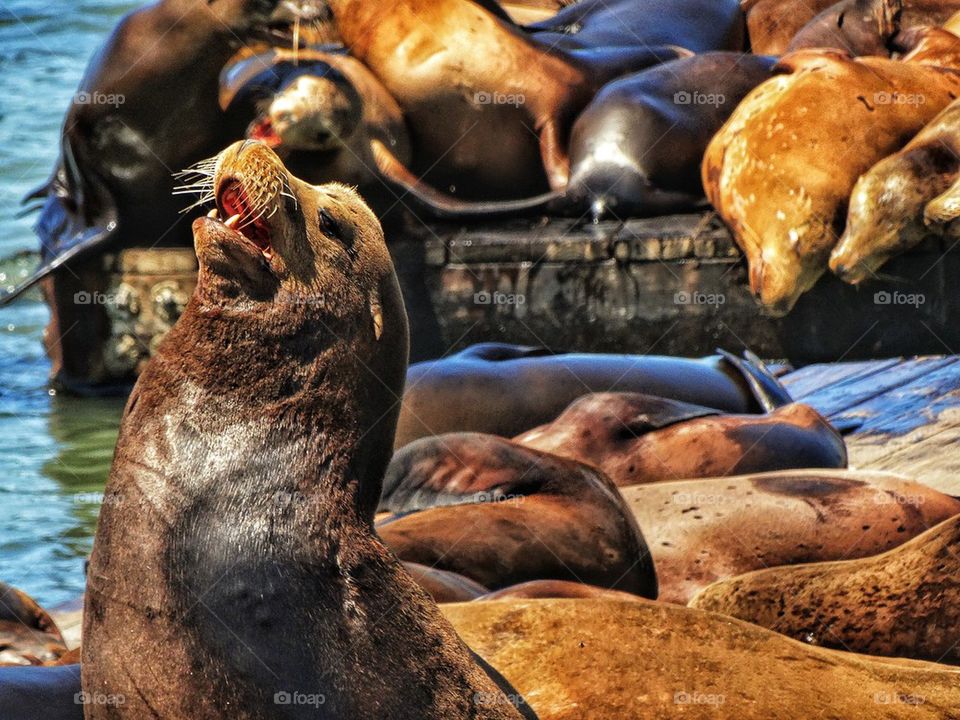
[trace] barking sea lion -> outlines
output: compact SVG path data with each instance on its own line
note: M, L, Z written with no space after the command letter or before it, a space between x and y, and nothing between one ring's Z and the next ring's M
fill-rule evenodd
M266 145L248 141L229 146L208 169L217 209L193 225L200 268L197 288L185 311L138 380L126 407L90 563L84 615L83 688L91 696L124 696L122 706L87 705L87 720L157 717L164 720L299 717L360 718L517 718L516 693L474 658L431 601L372 531L373 517L392 444L406 367L407 325L396 277L377 219L355 193L342 185L311 186L291 175Z

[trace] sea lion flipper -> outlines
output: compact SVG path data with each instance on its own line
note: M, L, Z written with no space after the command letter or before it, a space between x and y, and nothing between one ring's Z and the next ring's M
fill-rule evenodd
M546 120L540 130L540 148L544 167L551 190L555 191L562 191L568 186L570 169L570 162L561 129L564 125L557 118L553 117Z
M494 218L519 215L546 210L550 204L563 198L563 192L550 192L528 198L516 200L476 202L459 200L433 188L419 179L379 140L373 139L371 143L371 151L382 179L407 196L401 200L412 200L419 210L436 219Z
M788 391L770 371L759 357L749 350L745 350L743 359L723 349L717 347L716 352L728 363L734 367L740 374L762 410L768 413L777 408L795 402Z
M636 413L622 423L621 434L627 437L637 437L678 424L699 418L721 414L719 410L645 394L631 394Z

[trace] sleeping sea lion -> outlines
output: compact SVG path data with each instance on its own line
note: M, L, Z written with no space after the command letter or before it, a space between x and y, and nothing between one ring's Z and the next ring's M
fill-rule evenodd
M211 189L217 210L193 223L199 267L198 285L187 307L141 375L126 406L90 562L84 612L82 679L84 693L124 696L122 706L86 705L86 720L157 717L193 719L304 717L373 718L389 711L408 718L532 718L497 672L471 654L430 600L373 532L373 518L392 444L406 368L407 323L396 278L378 221L355 192L341 185L312 186L291 175L267 145L246 140L226 148L211 169Z
M923 659L954 664L960 663L960 557L956 554L960 543L960 518L954 517L884 554L856 559L772 568L734 577L707 587L691 600L691 606L730 615L812 644L868 654Z
M926 662L875 658L805 645L763 628L712 613L642 599L626 601L576 599L572 600L521 600L448 604L441 608L467 642L493 661L526 698L542 720L595 720L599 719L662 720L666 718L761 720L796 720L803 718L875 720L945 720L955 717L960 697L960 669Z
M826 269L829 255L842 229L846 203L857 179L880 159L896 151L960 93L960 75L948 70L872 57L854 59L837 51L798 51L782 58L777 67L784 73L763 83L747 96L709 145L703 162L703 180L707 195L747 257L751 290L772 315L786 315L802 293L811 288Z
M583 582L655 598L656 579L646 546L629 510L608 478L593 468L517 445L497 436L460 433L419 440L396 452L387 470L378 510L393 512L396 518L378 522L377 529L382 539L400 558L464 575L493 590L529 580L550 579Z
M416 563L404 562L403 566L410 575L432 598L437 603L468 601L485 596L490 592L485 587L465 576Z
M461 219L512 216L540 212L580 216L589 211L597 221L609 213L617 217L653 215L690 210L704 200L699 168L708 143L745 95L769 76L776 59L733 52L709 52L665 62L607 83L577 118L570 135L570 179L564 190L524 200L470 202L435 193L402 172L393 172L392 181L402 187L424 213L432 217Z
M700 590L718 580L769 567L871 556L895 547L960 512L960 501L907 478L882 472L833 470L794 470L727 478L691 480L619 488L650 544L658 577L660 600L685 604Z
M586 353L553 354L545 349L495 343L477 344L446 358L415 364L409 369L396 438L397 448L421 437L450 432L470 431L511 437L555 419L575 398L593 392L618 391L647 393L735 413L767 412L793 401L787 392L754 355L738 358L727 352L697 360L656 356L592 354Z
M847 458L843 440L824 418L810 406L798 403L783 406L766 415L725 415L712 409L636 393L596 393L580 397L550 423L530 430L514 438L514 442L600 468L618 486L707 477L717 477L794 468L841 468L846 466Z
M898 20L902 4L901 0L842 0L825 9L799 30L787 46L787 52L811 48L835 48L854 56L865 56L872 55L890 57L890 41L900 28Z
M527 197L549 189L560 190L566 185L569 173L567 142L571 124L601 86L610 79L677 56L676 48L652 46L635 40L627 45L566 50L541 41L468 0L401 0L385 5L372 5L364 0L323 0L332 11L340 35L349 51L373 72L403 109L416 151L413 173L430 186L476 198Z
M960 67L960 37L945 29L937 27L921 26L899 33L895 40L895 47L901 54L901 61L906 62L954 68Z
M640 600L640 596L617 590L599 587L585 583L557 580L534 580L511 586L479 596L474 600L481 601L531 599L607 599L628 601Z
M932 232L925 222L925 211L929 203L949 189L960 173L960 102L955 101L932 120L901 150L880 161L856 181L850 200L845 231L831 253L829 263L830 269L844 281L856 284L875 276L875 272L891 258L908 250ZM960 50L960 37L956 41Z
M36 665L56 663L67 651L63 636L50 615L25 593L0 581L0 665Z

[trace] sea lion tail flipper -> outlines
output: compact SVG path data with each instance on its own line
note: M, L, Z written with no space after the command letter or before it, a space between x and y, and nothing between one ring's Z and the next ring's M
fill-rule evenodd
M738 357L722 349L718 348L716 352L740 373L763 412L771 412L777 408L794 402L789 392L777 378L773 375L760 358L750 351L745 349L743 358Z
M385 180L414 201L418 209L435 219L489 219L520 216L545 211L551 205L564 197L564 192L550 192L524 199L496 201L463 201L445 194L424 183L405 167L380 140L371 140L371 149L379 171Z
M864 425L864 418L846 417L839 417L841 418L828 419L829 424L836 432L842 436L848 435L854 432Z
M28 278L9 290L0 294L0 307L7 305L15 300L41 280L63 267L69 262L77 259L109 241L115 233L115 228L92 227L88 229L63 252L42 261Z
M926 206L924 212L924 223L929 227L943 229L946 225L960 216L960 182L957 182L946 191L929 202Z
M506 698L516 709L524 720L540 720L532 708L522 696L509 682L505 677L473 650L468 648L474 659L481 668L499 688L504 694Z

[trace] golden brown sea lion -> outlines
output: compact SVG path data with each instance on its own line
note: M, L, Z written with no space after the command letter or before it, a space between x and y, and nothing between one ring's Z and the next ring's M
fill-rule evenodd
M948 70L871 57L853 59L837 51L810 51L785 55L779 66L785 73L763 83L747 96L710 144L703 162L703 179L708 198L731 229L735 239L748 258L751 290L771 313L781 315L789 311L802 293L811 288L826 268L829 255L842 229L845 206L857 178L882 158L896 151L960 93L960 76Z
M311 186L291 175L267 145L246 140L227 147L211 167L211 188L218 211L193 223L199 265L198 285L186 309L142 373L126 407L90 562L84 612L82 682L86 694L123 696L122 706L87 704L86 720L162 718L221 719L226 716L254 720L315 713L342 718L381 717L385 707L410 718L516 718L524 716L508 698L517 694L493 670L474 657L427 596L373 532L373 518L392 444L406 368L407 324L399 287L378 221L356 193L341 185Z
M960 518L952 518L906 543L883 554L852 560L770 568L731 578L707 587L690 601L691 606L727 614L816 645L876 655L915 658L955 664L960 663Z
M902 54L901 61L907 62L945 67L956 68L960 67L960 37L945 29L937 27L923 26L910 29L897 35L896 40L896 47Z
M846 450L842 438L815 409L800 403L783 406L766 415L725 415L710 409L637 393L597 393L580 397L553 421L515 437L514 442L598 467L619 486L693 478L716 477L793 468L838 468L846 466Z
M960 701L960 669L918 661L881 659L804 645L763 628L715 614L667 604L647 601L571 600L529 600L448 604L441 609L468 643L498 666L543 720L595 720L599 719L662 720L666 718L761 720L805 720L812 717L842 720L944 720L955 718Z
M947 190L960 174L960 103L954 102L933 119L901 150L879 162L857 180L851 196L844 233L830 255L829 265L831 270L845 281L856 284L875 276L875 272L889 259L910 249L932 232L924 222L927 205ZM960 38L956 38L957 46L960 51Z
M629 510L609 479L593 468L527 448L495 436L461 433L425 438L398 450L387 469L379 510L393 512L398 517L377 523L380 537L402 560L416 562L465 575L493 590L535 579L571 580L656 597L656 579L644 540Z
M546 349L484 342L442 359L418 363L410 367L396 438L396 448L425 436L462 431L480 432L511 437L554 419L575 399L591 392L621 391L647 393L735 413L767 412L792 401L787 391L754 355L738 358L728 353L696 360L661 356L578 353L553 354Z
M866 471L796 470L719 479L692 480L620 488L649 544L657 572L660 600L684 604L698 591L717 580L768 567L863 557L887 551L960 512L960 501L899 475Z
M790 42L804 26L821 12L832 6L836 0L742 0L741 6L746 14L748 44L754 54L779 56L785 53Z

